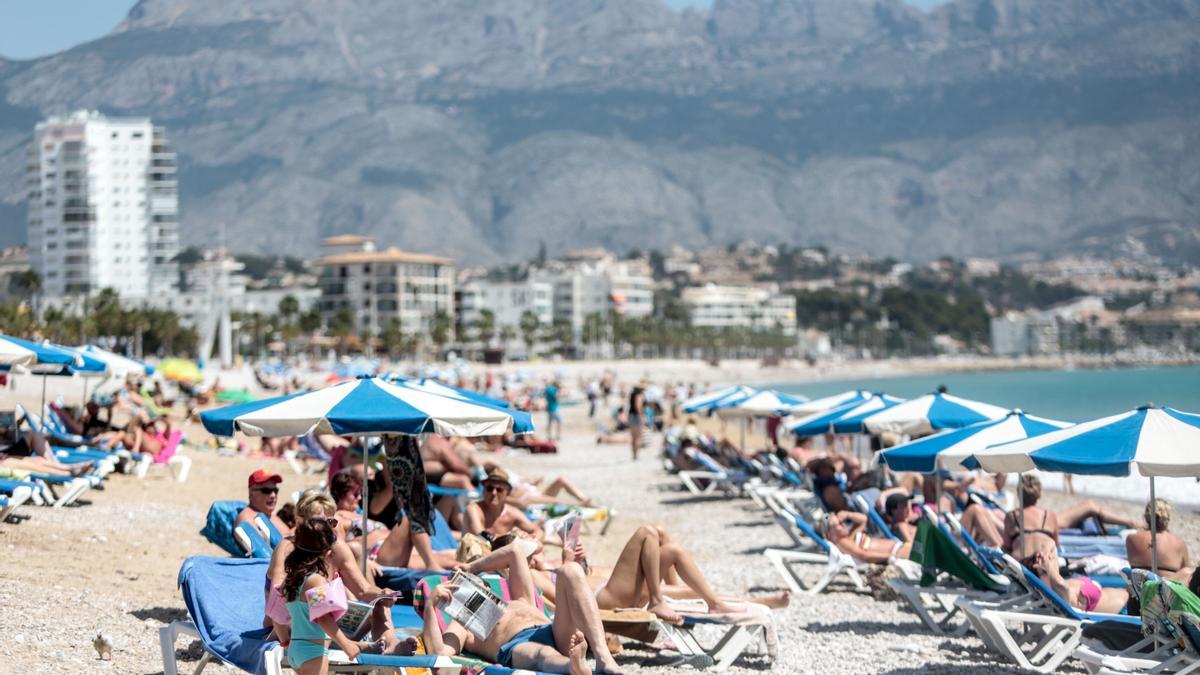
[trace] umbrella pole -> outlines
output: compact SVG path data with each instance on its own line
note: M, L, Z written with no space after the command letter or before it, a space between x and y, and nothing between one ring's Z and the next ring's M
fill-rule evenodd
M42 378L43 382L41 398L41 405L36 413L39 415L44 415L46 396L47 382L48 376L44 374Z
M1024 554L1024 512L1025 508L1021 496L1021 487L1023 483L1023 472L1018 472L1018 479L1017 494L1018 502L1017 506L1018 510L1018 515L1019 531L1018 535L1019 543L1020 556L1018 560L1023 561L1025 557Z
M1151 506L1150 511L1151 547L1152 559L1152 572L1158 576L1157 537L1157 529L1155 479L1152 475L1150 478L1150 502Z
M747 448L746 447L746 419L744 418L740 426L740 440L739 442L740 446L739 451L745 456Z
M362 559L361 563L363 577L371 584L371 580L367 577L367 567L369 551L367 531L369 530L368 524L369 514L369 488L368 473L369 451L365 438L364 440L363 451L363 481L362 498L363 502L362 507Z

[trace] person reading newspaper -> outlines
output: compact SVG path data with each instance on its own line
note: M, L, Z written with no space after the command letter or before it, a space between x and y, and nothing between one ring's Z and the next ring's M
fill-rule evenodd
M505 572L511 599L501 610L499 618L486 636L480 639L456 620L451 622L443 633L439 626L437 614L432 608L446 609L453 604L459 587L453 583L443 583L436 588L424 616L423 638L429 653L448 656L468 652L506 667L582 675L593 672L586 664L586 652L590 648L596 660L595 672L618 675L624 672L616 663L608 649L598 608L579 564L570 562L559 568L556 579L557 606L553 621L548 620L535 603L537 592L523 548L515 541L464 567L468 573Z

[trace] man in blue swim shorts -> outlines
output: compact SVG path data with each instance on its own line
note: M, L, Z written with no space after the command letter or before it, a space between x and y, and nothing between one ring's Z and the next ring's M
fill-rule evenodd
M568 562L558 569L556 581L557 608L552 622L539 607L537 592L526 557L516 541L468 565L465 570L474 574L508 571L507 583L511 599L499 621L485 640L480 640L455 621L443 631L439 624L438 613L431 607L443 607L449 602L455 587L443 582L435 590L424 615L423 637L428 653L448 656L467 653L509 668L584 675L594 671L586 663L586 653L590 648L596 660L595 672L616 675L623 673L608 650L597 604L586 581L584 571L578 563Z

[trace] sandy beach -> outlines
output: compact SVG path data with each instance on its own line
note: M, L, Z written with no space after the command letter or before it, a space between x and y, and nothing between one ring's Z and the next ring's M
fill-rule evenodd
M198 447L206 437L196 424L188 430L194 464L189 481L179 484L158 468L142 481L127 475L110 476L103 491L89 492L81 505L59 509L27 507L28 520L0 526L0 563L7 583L0 585L0 630L8 638L0 644L0 672L154 673L162 670L157 628L187 615L175 582L180 563L190 555L224 555L198 534L212 499L245 498L245 475L263 465L284 475L283 494L314 484L318 478L296 476L283 461L222 456ZM785 586L760 552L767 547L788 545L787 536L747 499L693 498L678 489L678 480L664 473L658 461L659 439L633 463L627 445L596 445L582 406L565 407L567 430L558 454L533 456L510 451L503 461L524 475L568 475L599 502L615 508L619 514L606 536L588 535L583 539L593 562L612 565L625 539L642 523L659 523L696 555L698 562L718 591L741 594L779 592ZM1009 670L973 638L951 639L931 634L895 602L876 602L871 596L837 588L816 596L793 597L790 608L774 612L782 646L773 668L761 654L745 657L735 663L734 672L844 673L1005 672ZM654 665L662 657L652 652L629 648L619 659L636 672L673 672ZM1200 517L1179 511L1171 529L1193 543L1200 534ZM177 645L182 669L191 669L201 654L198 643L181 639ZM102 629L115 646L112 661L99 661L90 641ZM1124 503L1117 506L1130 514L1141 512L1138 504ZM207 672L235 672L212 663ZM1050 504L1063 502L1052 494Z

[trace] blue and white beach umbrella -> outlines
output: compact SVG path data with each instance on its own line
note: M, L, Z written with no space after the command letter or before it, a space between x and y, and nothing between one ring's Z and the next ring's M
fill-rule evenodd
M696 413L709 412L723 401L740 400L756 393L757 389L741 385L728 387L693 397L682 402L681 407L685 413Z
M24 366L32 369L42 365L57 371L62 370L69 366L83 366L85 362L77 352L45 342L40 343L4 335L0 335L0 368L6 369L15 366Z
M120 377L132 374L146 376L154 373L154 367L144 362L92 345L85 345L75 349L86 356L100 361L107 365L107 373Z
M389 382L400 384L404 386L445 396L449 396L501 408L511 408L511 404L507 401L494 398L478 392L451 386L430 378L412 378L394 373L390 373L384 377Z
M1085 475L1130 476L1135 465L1143 477L1200 477L1200 415L1164 408L1146 406L1120 414L1089 421L1029 439L999 445L976 452L972 455L985 470L993 472L1021 472L1035 469Z
M760 390L745 396L738 397L734 396L719 400L713 404L712 411L723 417L765 417L788 414L793 408L807 400L802 397L769 390Z
M799 436L815 436L827 433L847 434L863 432L863 420L870 416L904 403L906 399L880 393L872 394L866 401L850 403L831 410L814 414L799 420L788 428L792 433Z
M501 435L513 430L517 412L411 388L372 377L363 377L313 391L246 403L208 411L201 414L202 423L209 432L221 436L231 436L236 430L254 436L285 436L311 433L344 435L367 434L396 434L415 435L425 433L469 437Z
M52 345L58 348L75 353L78 357L74 363L68 365L66 369L58 374L76 374L86 377L96 377L106 375L110 370L108 363L92 354L73 348L60 345Z
M798 405L791 410L792 414L796 416L809 415L828 411L848 405L865 402L873 396L873 392L858 389L846 391L835 395L810 400Z
M874 434L889 432L911 436L923 435L945 429L960 428L988 420L999 420L1006 416L1010 410L997 406L961 398L943 393L935 393L915 398L864 419L863 423L866 430Z
M508 402L493 398L476 392L447 385L431 379L414 379L396 375L391 375L387 380L400 386L495 408L511 414L513 421L513 433L518 435L532 433L534 428L530 413L512 408Z
M975 468L964 464L964 460L974 464L969 458L975 453L993 445L1031 438L1069 427L1071 423L1032 416L1015 409L1005 417L996 421L988 420L961 428L949 430L883 451L880 458L893 470L930 473L940 468L952 469Z

